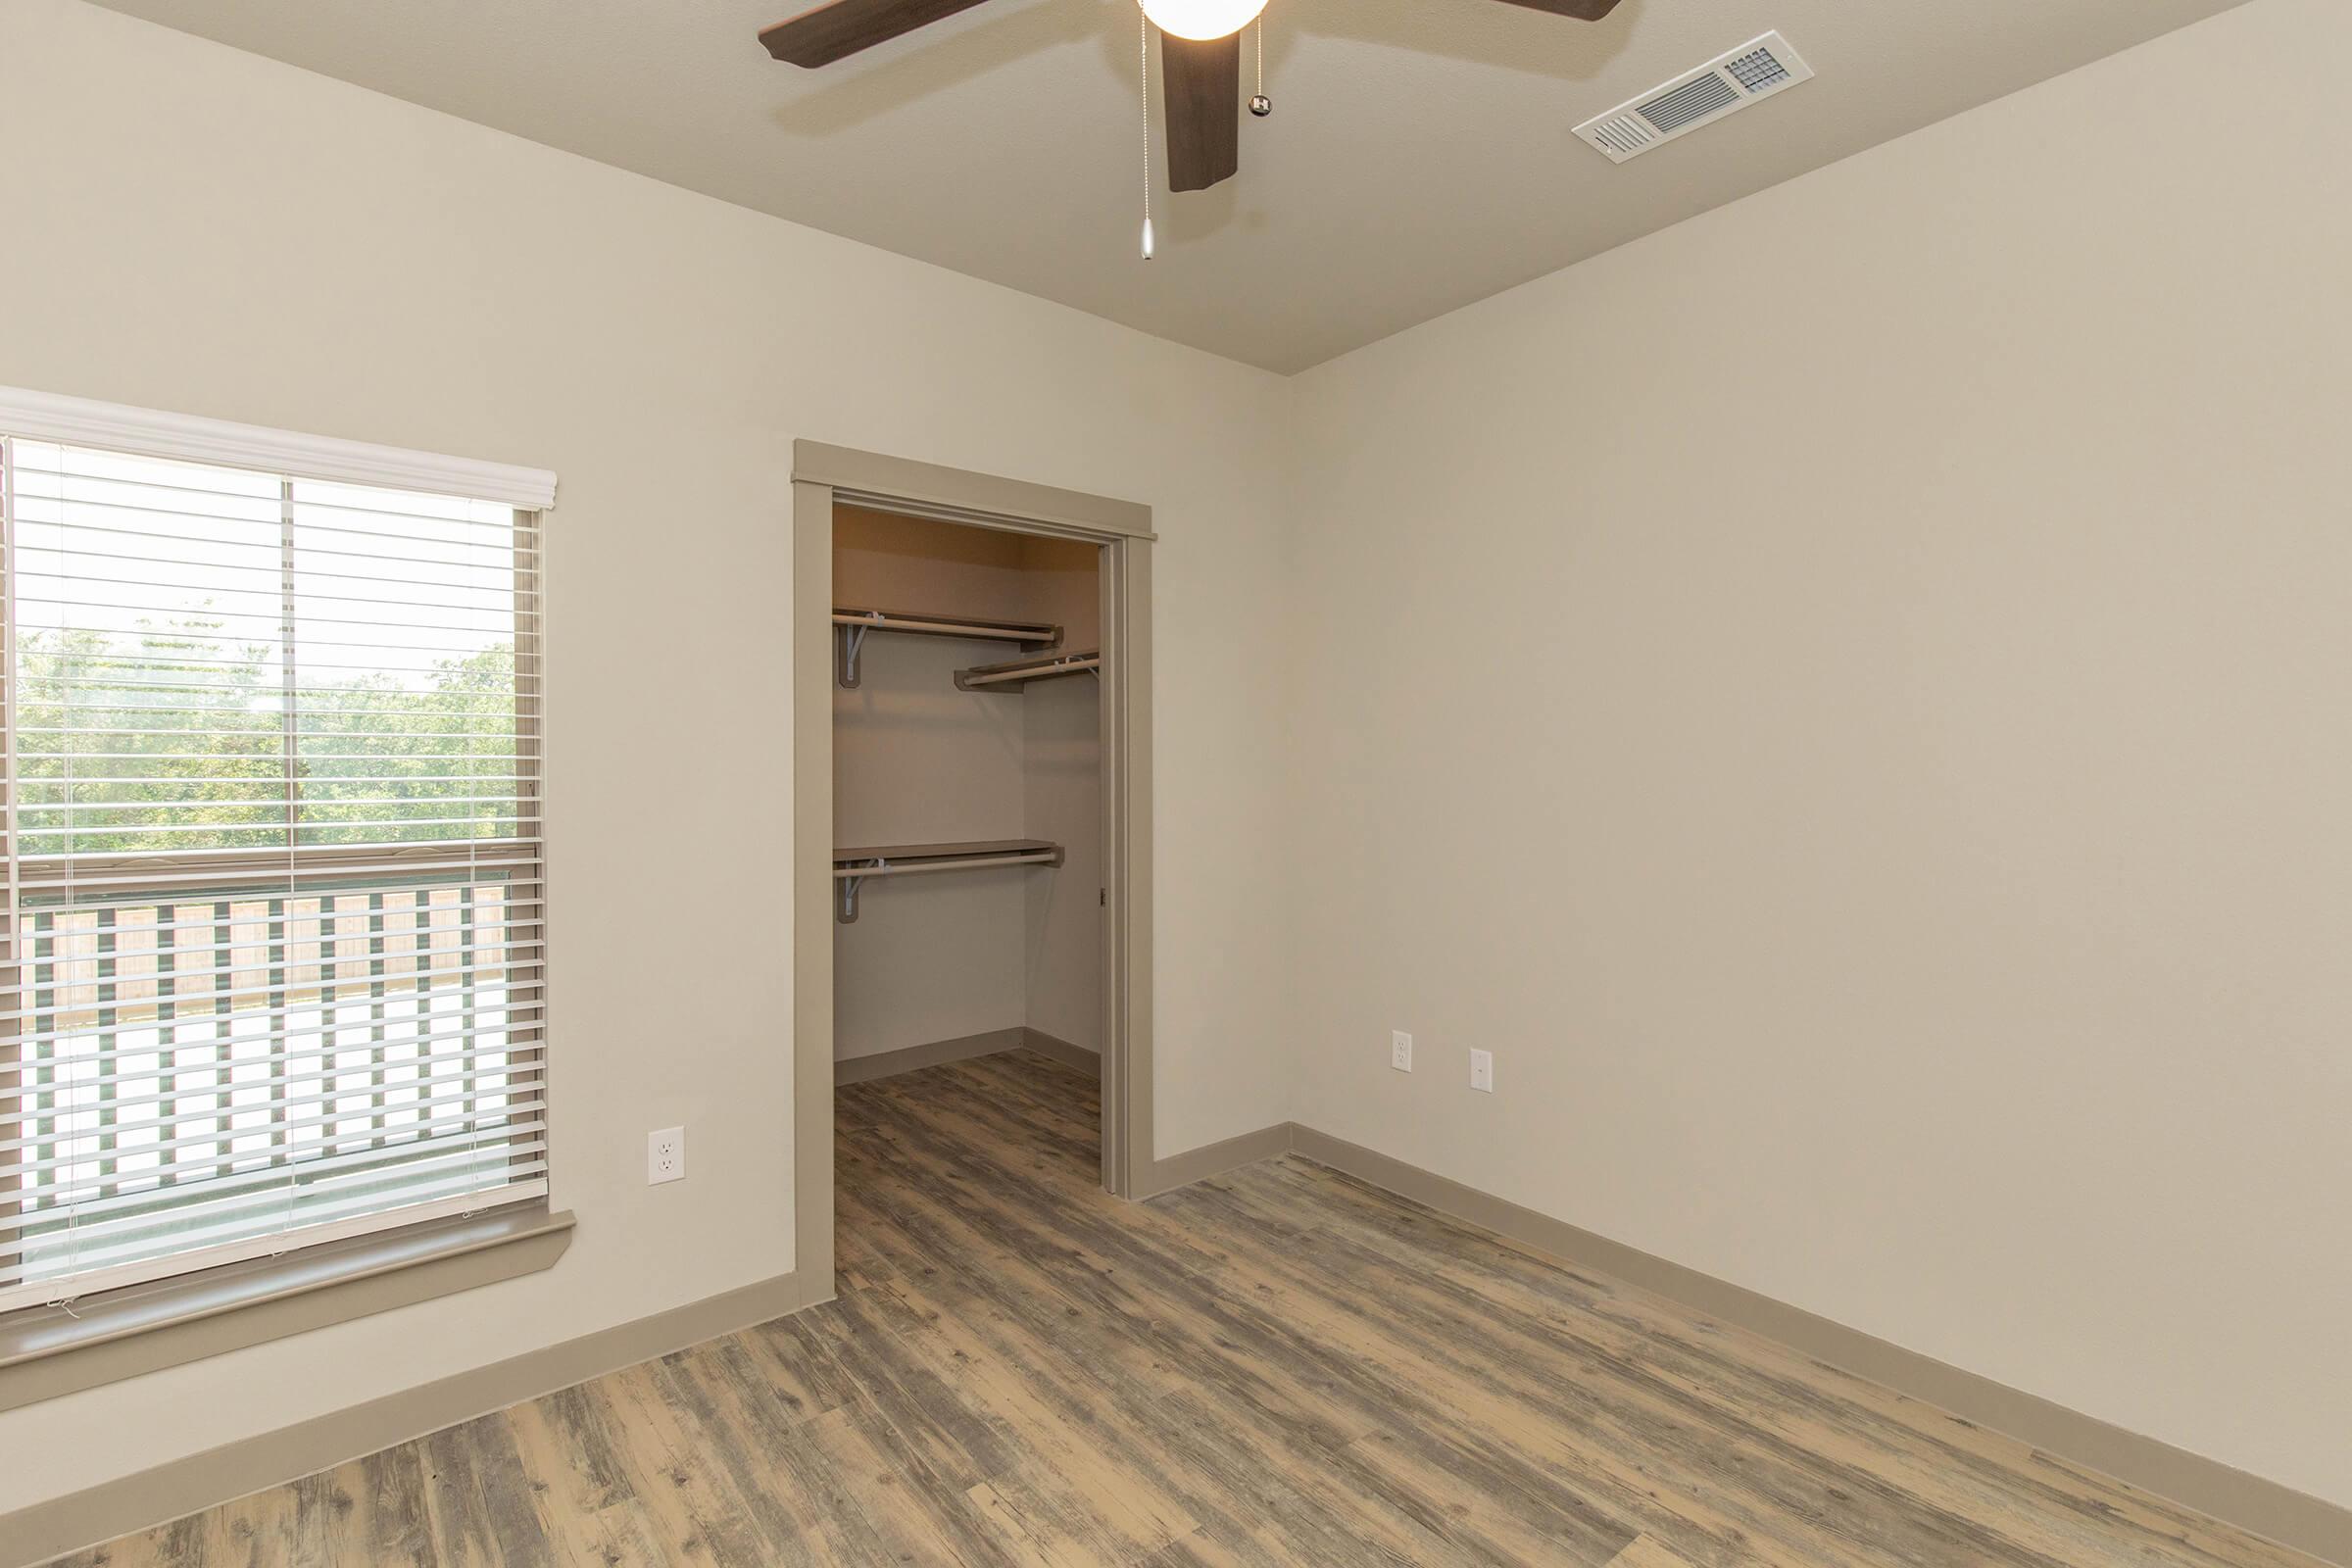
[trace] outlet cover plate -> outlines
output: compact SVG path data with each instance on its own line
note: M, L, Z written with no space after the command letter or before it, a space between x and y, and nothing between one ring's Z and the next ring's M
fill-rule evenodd
M1400 1030L1393 1031L1392 1065L1396 1070L1409 1073L1413 1070L1412 1059L1413 1041L1410 1034Z
M682 1126L649 1132L647 1151L647 1181L650 1186L682 1180L685 1174L685 1134Z

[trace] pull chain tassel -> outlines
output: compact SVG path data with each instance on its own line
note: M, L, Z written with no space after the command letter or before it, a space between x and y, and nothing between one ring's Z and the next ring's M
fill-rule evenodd
M1139 7L1139 61L1141 74L1143 114L1143 220L1141 233L1141 257L1148 262L1152 259L1154 251L1154 234L1152 217L1152 161L1150 88L1150 48L1151 23Z
M1262 11L1253 24L1252 33L1255 59L1255 89L1249 102L1250 113L1255 118L1265 118L1273 112L1271 102L1264 90L1263 52L1263 15Z

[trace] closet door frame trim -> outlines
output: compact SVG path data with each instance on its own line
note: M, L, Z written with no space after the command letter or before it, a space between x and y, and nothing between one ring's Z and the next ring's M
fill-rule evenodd
M1101 546L1103 671L1102 682L1105 1026L1102 1074L1102 1185L1117 1197L1139 1196L1153 1165L1152 985L1152 511L1146 505L797 439L793 472L792 684L794 707L794 1165L795 1267L810 1303L833 1297L833 767L831 633L833 511L836 502L1037 536L1070 539Z

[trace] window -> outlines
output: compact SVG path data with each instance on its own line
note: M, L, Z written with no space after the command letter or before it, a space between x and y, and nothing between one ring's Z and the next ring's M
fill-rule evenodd
M0 572L5 578L6 901L0 969L0 1311L374 1231L546 1195L537 513L512 505L329 478L79 445L0 427Z

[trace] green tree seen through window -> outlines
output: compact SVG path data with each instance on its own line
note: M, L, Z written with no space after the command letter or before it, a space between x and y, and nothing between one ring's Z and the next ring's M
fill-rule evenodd
M276 643L241 644L221 635L220 623L186 617L133 631L43 630L21 633L19 644L20 823L28 855L161 854L188 851L283 848L287 841L287 778L290 758L300 845L404 843L511 837L517 831L517 706L514 646L507 641L444 659L407 679L380 673L325 679L296 669L291 693Z

